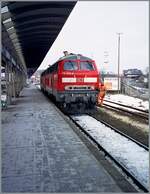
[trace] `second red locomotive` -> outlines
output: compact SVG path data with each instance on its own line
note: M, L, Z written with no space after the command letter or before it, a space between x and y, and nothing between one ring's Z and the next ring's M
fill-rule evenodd
M100 79L98 70L96 66L95 61L87 57L77 54L65 54L67 55L59 59L56 63L52 65L43 72L42 71L41 78L41 89L49 94L53 95L58 103L64 107L71 108L75 106L77 107L77 110L84 107L84 109L89 108L93 108L96 103L97 99L98 90L99 82Z

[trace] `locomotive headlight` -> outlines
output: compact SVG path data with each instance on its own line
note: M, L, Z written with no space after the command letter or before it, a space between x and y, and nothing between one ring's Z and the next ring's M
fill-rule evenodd
M76 78L74 77L62 77L62 83L75 83L76 82Z

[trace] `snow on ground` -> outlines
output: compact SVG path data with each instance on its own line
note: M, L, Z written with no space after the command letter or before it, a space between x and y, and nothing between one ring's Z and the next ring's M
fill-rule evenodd
M126 104L126 105L134 107L145 110L149 110L149 101L145 101L141 99L133 97L127 95L119 94L114 94L110 95L112 94L107 94L105 97L106 100L109 100L124 104Z
M131 172L134 174L137 179L141 181L148 189L149 183L149 152L139 146L135 143L131 141L117 133L113 130L107 127L106 126L95 119L91 117L86 115L81 115L83 116L73 116L72 118L75 120L95 138L100 144L103 147L112 155Z

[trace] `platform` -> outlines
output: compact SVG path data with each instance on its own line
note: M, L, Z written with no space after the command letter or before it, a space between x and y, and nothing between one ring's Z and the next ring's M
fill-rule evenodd
M50 101L50 100L43 95L34 85L27 88L24 88L19 98L15 101L13 105L9 106L8 109L2 112L2 192L123 192L111 176L97 160L95 157L68 124Z

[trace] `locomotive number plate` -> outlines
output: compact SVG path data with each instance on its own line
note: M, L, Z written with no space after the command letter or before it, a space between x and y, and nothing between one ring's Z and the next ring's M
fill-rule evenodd
M79 82L84 82L84 78L76 78L76 81Z

